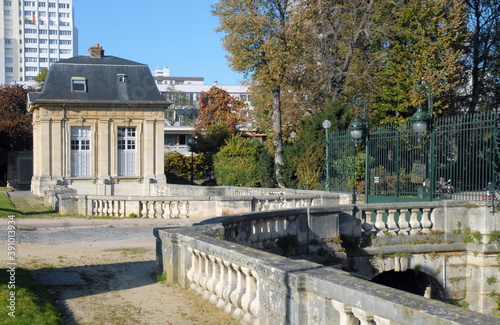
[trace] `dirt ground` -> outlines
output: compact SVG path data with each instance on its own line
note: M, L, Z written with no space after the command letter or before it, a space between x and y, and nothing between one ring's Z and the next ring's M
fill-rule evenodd
M155 259L155 238L118 241L60 245L16 244L18 267L45 272L76 272L86 281L88 285L67 286L59 285L47 287L67 324L93 325L98 324L157 324L161 325L238 324L233 319L195 294L187 290L157 281ZM0 251L6 252L6 246L3 242L0 246Z

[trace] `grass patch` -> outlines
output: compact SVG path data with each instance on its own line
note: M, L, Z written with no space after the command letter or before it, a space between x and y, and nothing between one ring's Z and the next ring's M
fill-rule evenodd
M6 269L0 269L0 309L3 313L1 317L1 323L7 325L23 325L40 324L55 325L64 324L63 319L52 303L49 295L44 287L36 282L29 270L18 268L15 275L15 290L11 290L8 285L10 275ZM7 315L10 311L7 307L10 305L8 301L11 291L15 291L15 318Z
M142 254L150 252L150 249L142 247L136 247L132 248L112 248L104 250L106 252L121 252L123 256L124 255L133 255Z

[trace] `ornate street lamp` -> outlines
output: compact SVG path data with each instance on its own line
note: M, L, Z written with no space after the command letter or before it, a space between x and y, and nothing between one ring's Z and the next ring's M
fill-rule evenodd
M328 120L324 120L322 123L322 127L325 129L326 135L325 139L326 143L326 174L325 189L326 191L330 191L330 169L331 171L330 162L330 156L329 139L329 135L328 133L331 126L331 122Z
M434 173L434 154L435 138L433 126L433 96L430 83L424 79L420 79L415 85L415 90L419 95L427 94L428 100L428 111L426 114L420 104L411 119L412 126L414 131L421 134L428 130L430 136L428 157L427 172L431 191L430 200L433 200L433 193L436 187L436 181Z
M356 168L356 149L359 142L362 141L362 138L365 131L365 125L361 122L357 116L355 116L355 120L351 123L349 127L351 136L353 140L354 144L353 167L353 187L352 200L352 204L356 204L356 188L355 184Z

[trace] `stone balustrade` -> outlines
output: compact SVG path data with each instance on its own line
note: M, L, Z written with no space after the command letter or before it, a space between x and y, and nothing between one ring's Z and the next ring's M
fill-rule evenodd
M206 218L255 211L267 211L290 208L338 204L342 199L342 195L331 193L290 190L290 191L267 189L246 189L215 187L179 186L168 192L182 192L188 189L194 192L187 196L172 195L135 197L131 196L99 195L80 195L73 193L54 191L46 191L45 198L46 203L63 214L78 214L92 216L128 217L132 215L142 218ZM204 195L208 193L213 195Z
M248 246L258 246L290 236L301 239L310 238L314 235L321 238L329 234L333 236L344 230L361 233L360 220L351 222L350 226L339 226L338 222L324 223L330 219L345 220L345 207L332 207L319 207L270 212L249 213L224 218L221 223L203 225L171 231L155 230L157 241L157 262L159 272L165 272L168 282L177 283L198 293L214 304L222 308L243 324L447 324L489 324L498 323L498 319L437 301L403 292L354 277L343 271L304 260L291 259L253 248ZM430 210L427 216L422 213L417 218L421 224L433 215ZM371 216L377 209L361 209ZM378 229L383 230L380 220ZM439 215L439 211L435 208L435 214ZM392 220L390 216L385 223Z
M363 236L370 237L374 236L401 235L427 234L433 230L432 214L434 207L425 208L417 207L409 207L407 203L404 208L398 207L389 208L385 207L382 208L370 207L366 205L361 206L359 212L362 222L361 227Z

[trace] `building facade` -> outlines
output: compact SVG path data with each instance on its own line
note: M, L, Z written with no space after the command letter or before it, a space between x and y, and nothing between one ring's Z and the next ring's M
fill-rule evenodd
M111 56L105 56L101 46L97 44L89 49L89 55L60 60L52 65L48 73L42 92L28 94L28 108L33 114L33 162L34 168L31 189L34 194L42 196L45 190L61 186L76 190L78 194L97 195L123 195L146 196L155 194L155 188L166 183L163 164L164 148L164 111L169 105L157 90L151 72L146 65Z
M74 24L74 16L72 0L35 0L31 1L3 0L0 4L4 18L0 24L0 62L3 67L0 71L0 84L10 85L15 83L30 86L36 85L34 79L44 68L48 68L53 63L61 59L70 58L78 54L78 39L77 30Z
M158 89L167 100L172 104L166 113L165 130L165 152L176 151L185 155L190 154L188 142L194 131L194 125L199 112L198 103L201 93L209 91L214 86L226 91L231 96L239 99L246 103L248 108L246 113L248 118L252 114L251 97L248 91L248 86L240 85L219 85L216 81L212 84L205 84L203 77L180 77L170 76L170 70L167 66L162 69L154 71L154 79ZM244 132L252 128L249 126L241 130L246 134L252 132Z

